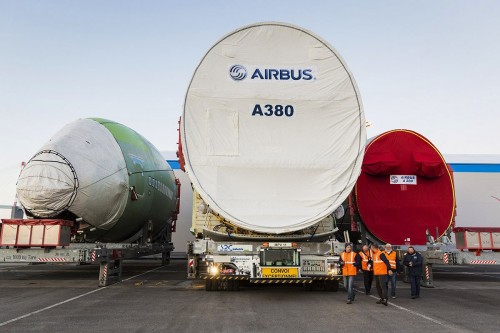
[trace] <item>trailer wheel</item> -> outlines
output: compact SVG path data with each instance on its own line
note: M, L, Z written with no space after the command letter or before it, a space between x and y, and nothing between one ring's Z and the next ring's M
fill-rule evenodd
M216 280L212 280L211 278L207 278L205 281L205 290L208 291L212 291L216 290Z
M168 252L162 252L162 266L169 265L170 263L170 253Z
M312 291L314 289L315 281L313 281L309 283L305 282L303 283L303 287L305 291Z
M219 279L214 279L212 282L212 291L218 291L222 289L221 280Z
M238 291L239 289L239 281L233 280L229 282L229 290L232 291Z
M234 285L234 281L232 280L226 280L225 283L226 288L224 289L227 291L233 291Z
M339 281L337 280L327 280L329 281L325 281L325 290L330 292L334 292L338 291L339 287Z
M232 285L231 283L232 282L227 279L220 279L219 281L218 279L219 288L220 290L225 291L229 291Z

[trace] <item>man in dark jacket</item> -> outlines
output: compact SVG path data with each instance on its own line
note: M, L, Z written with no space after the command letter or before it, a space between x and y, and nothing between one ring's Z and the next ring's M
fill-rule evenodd
M403 260L403 264L409 268L409 277L411 285L411 298L414 299L419 297L420 291L420 283L422 276L422 269L423 259L421 255L417 252L415 250L412 246L408 246L408 251L405 255Z

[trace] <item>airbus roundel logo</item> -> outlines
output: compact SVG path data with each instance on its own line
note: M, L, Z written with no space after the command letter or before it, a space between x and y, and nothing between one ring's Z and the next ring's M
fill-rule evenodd
M234 65L229 69L229 73L232 79L236 81L240 81L246 78L247 76L247 71L245 67L241 65Z

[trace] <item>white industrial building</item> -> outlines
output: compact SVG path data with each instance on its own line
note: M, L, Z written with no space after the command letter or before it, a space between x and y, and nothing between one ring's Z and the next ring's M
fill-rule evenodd
M457 208L456 227L475 227L500 228L500 155L451 155L445 155L446 161L452 166L454 178ZM173 240L175 248L173 257L185 256L187 241L195 239L190 231L192 211L192 191L190 179L179 167L175 152L163 152L164 156L174 170L175 175L181 182L181 199L180 212L177 223L176 231L173 236ZM0 176L0 218L10 218L13 204L15 200L15 184L21 168L20 163L12 163L12 165L6 166Z
M500 228L500 155L466 155L451 154L443 156L450 165L453 171L457 209L457 214L455 222L455 227L473 227ZM191 226L192 206L192 190L189 178L179 167L175 154L167 151L164 155L182 184L181 191L181 205L177 229L173 237L175 249L174 255L182 255L185 251L187 241L194 239L193 235L189 232Z

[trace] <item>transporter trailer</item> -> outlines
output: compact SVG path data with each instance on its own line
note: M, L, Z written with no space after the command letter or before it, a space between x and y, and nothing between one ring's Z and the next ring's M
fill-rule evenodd
M316 287L326 290L337 290L341 276L339 264L340 243L334 241L336 229L331 214L341 206L351 191L360 172L366 140L366 123L360 94L352 74L339 54L328 42L303 28L280 22L262 22L239 28L225 36L211 47L197 66L187 90L179 131L180 136L178 154L181 169L187 173L194 192L192 233L198 238L188 245L188 276L206 278L206 290L235 290L241 283L260 284L303 284L308 289Z
M427 245L413 246L422 256L424 261L423 268L423 280L422 285L426 287L434 287L433 268L434 265L500 265L500 228L473 228L456 227L452 230L456 240L454 244L449 236L446 242L442 242L443 239L438 238L438 242L428 243ZM407 251L408 245L394 246L393 247L398 253L401 259L405 252ZM405 266L405 271L404 280L407 281L407 271Z
M171 231L166 232L165 242L152 242L148 235L148 230L143 230L143 235L137 243L89 243L69 242L73 234L72 221L58 220L3 219L0 248L0 263L25 263L34 264L49 263L83 265L90 264L99 266L98 286L101 287L122 281L122 264L124 259L135 259L147 256L161 254L162 266L170 263L170 254L174 248L171 239Z

